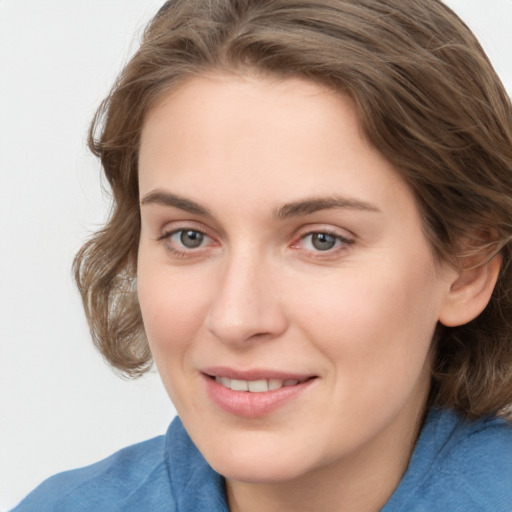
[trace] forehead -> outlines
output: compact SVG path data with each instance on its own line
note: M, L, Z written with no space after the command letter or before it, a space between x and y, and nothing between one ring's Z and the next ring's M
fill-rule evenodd
M348 129L360 133L360 127L353 101L349 97L315 82L296 77L285 78L269 75L259 75L255 72L244 74L223 74L210 72L204 75L189 77L157 100L146 116L142 132L142 147L149 133L161 129L165 123L168 132L176 127L181 135L186 135L186 130L192 130L195 135L205 135L209 138L216 133L220 135L228 129L235 129L231 142L234 146L241 137L250 132L253 137L258 130L278 139L280 144L299 133L283 133L282 128L291 129L290 124L300 121L297 128L302 124L307 123L312 131L316 129L329 129L328 122L342 116L344 124ZM217 128L212 132L206 132L212 125Z
M353 101L348 97L316 83L298 78L281 79L254 76L208 75L192 78L163 97L148 113L142 132L139 161L139 177L141 194L160 188L169 188L182 195L199 194L206 202L249 206L247 201L258 198L258 204L294 201L305 196L324 196L335 193L369 202L378 199L393 205L393 196L403 191L410 203L412 197L405 184L393 167L369 142L363 134Z

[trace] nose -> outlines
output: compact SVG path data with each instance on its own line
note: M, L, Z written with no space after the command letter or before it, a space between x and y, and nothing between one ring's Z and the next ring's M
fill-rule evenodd
M262 259L246 253L237 256L233 255L225 264L218 278L216 292L206 319L206 327L215 337L224 343L245 348L248 341L273 339L283 333L287 327L287 319L281 304L281 296L278 290L279 286L276 269Z

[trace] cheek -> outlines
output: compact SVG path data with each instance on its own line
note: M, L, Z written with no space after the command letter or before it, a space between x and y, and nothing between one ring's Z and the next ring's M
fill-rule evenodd
M202 328L203 318L207 309L205 299L207 295L204 285L191 277L169 272L167 268L159 268L154 265L146 266L139 264L138 283L138 296L145 329L152 355L161 379L172 402L178 411L184 410L183 397L188 397L189 402L193 405L195 398L189 396L187 381L192 372L189 362L189 355L196 339L198 330Z
M438 289L429 277L428 272L418 273L415 265L402 265L399 271L378 267L373 270L359 273L352 271L329 283L308 297L307 303L296 303L295 310L304 312L297 320L308 333L309 339L314 339L317 346L334 365L343 368L342 375L350 375L365 386L376 388L385 380L407 381L421 370L427 357L433 332L437 323ZM375 379L367 379L370 374Z
M197 331L201 326L207 310L207 294L204 277L187 275L167 269L158 269L156 265L146 267L143 263L139 264L138 283L138 297L147 336L157 366L159 366L159 358L168 355L178 354L186 350ZM165 364L174 364L172 359Z

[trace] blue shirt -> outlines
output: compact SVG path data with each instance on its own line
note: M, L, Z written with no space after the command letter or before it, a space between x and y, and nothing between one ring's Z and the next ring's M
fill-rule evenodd
M12 512L165 512L228 512L223 478L210 467L190 439L180 421L177 417L171 424L166 435L123 449L105 460L84 468L62 473L48 479L22 501ZM407 472L381 512L429 512L438 511L461 512L512 512L512 428L502 419L485 419L469 422L446 410L433 409L428 416L411 458Z

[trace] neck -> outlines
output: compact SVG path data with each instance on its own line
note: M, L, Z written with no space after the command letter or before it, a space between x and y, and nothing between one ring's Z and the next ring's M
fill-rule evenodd
M292 480L266 483L247 483L227 480L226 485L230 512L294 512L298 510L302 512L351 512L378 512L384 506L399 483L406 469L420 431L424 413L423 406L416 414L417 421L413 425L393 424L383 435L369 443L355 454L348 456L329 465L312 471Z

